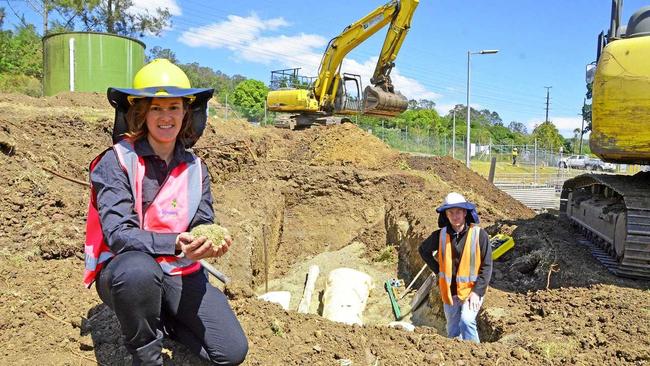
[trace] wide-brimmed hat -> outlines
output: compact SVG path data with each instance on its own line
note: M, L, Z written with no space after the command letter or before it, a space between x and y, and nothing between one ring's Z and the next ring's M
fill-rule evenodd
M442 205L435 209L439 214L438 223L439 227L443 227L449 224L449 221L445 213L446 210L452 208L461 208L467 210L466 221L468 223L473 223L478 224L480 221L478 215L476 211L476 206L472 203L466 200L463 195L455 192L450 192L445 198Z
M214 93L214 89L204 88L191 88L189 79L181 69L166 59L155 59L137 72L133 81L133 88L124 88L108 87L107 96L110 104L115 108L115 119L113 131L113 142L116 143L123 138L128 129L126 114L135 101L140 98L166 98L181 97L187 99L189 106L190 122L193 128L194 136L182 142L187 149L194 145L205 129L208 114L207 103Z

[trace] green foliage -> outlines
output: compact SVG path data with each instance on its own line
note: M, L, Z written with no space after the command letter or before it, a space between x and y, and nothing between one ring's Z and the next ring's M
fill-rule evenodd
M396 262L397 252L396 248L392 245L390 244L388 245L382 249L380 251L375 257L372 261L379 262L389 263L394 263ZM405 170L407 169L402 169Z
M142 37L147 34L160 35L163 29L169 26L171 14L167 9L152 9L146 13L133 11L133 0L52 0L51 8L56 9L61 19L53 19L52 28L72 30L76 29L79 24L83 31L104 32L133 37Z
M18 75L25 75L37 78L42 78L42 44L39 35L37 34L33 25L18 26L15 31L0 31L0 73L4 73Z
M592 105L590 104L584 104L582 110L582 118L584 119L585 123L585 132L591 131L592 127Z
M42 94L42 86L39 80L30 76L18 74L17 75L11 74L4 74L0 73L0 92L9 93L20 93L35 97L40 97Z
M263 82L252 79L248 79L237 84L233 93L232 101L246 118L252 121L260 121L264 115L264 105L268 92L268 88Z
M533 139L537 139L538 147L551 150L555 152L560 146L564 146L564 138L560 134L556 126L552 122L548 121L542 123L535 128L532 134Z
M159 46L155 46L149 50L146 56L146 62L150 62L155 59L161 58L169 60L172 64L179 64L179 60L177 58L175 54L171 49L167 48L163 48Z

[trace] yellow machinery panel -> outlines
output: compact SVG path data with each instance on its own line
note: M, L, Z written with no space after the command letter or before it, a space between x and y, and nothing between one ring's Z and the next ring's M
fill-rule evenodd
M650 62L648 58L650 54L650 37L633 37L613 41L606 46L598 62L593 88L592 121L592 133L590 139L590 146L592 151L605 160L622 163L631 163L650 162Z
M310 97L310 91L303 89L284 89L280 90L269 91L267 98L267 106L268 110L282 112L280 111L299 112L316 112L319 110L318 101L315 99Z
M490 238L490 244L492 247L492 259L495 260L514 247L514 239L510 236L503 234L496 234Z

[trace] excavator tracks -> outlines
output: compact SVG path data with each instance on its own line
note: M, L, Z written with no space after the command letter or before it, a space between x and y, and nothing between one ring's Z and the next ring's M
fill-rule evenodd
M560 210L563 215L582 228L591 243L592 254L608 269L617 276L641 279L650 279L650 172L642 172L633 176L585 174L566 181L562 189Z

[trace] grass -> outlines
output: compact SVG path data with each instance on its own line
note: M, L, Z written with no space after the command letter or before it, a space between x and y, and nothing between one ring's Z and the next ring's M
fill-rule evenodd
M375 262L396 263L397 255L394 245L386 245L388 246L384 247L374 259Z
M275 336L284 337L284 334L283 325L279 320L274 318L270 323L270 327L272 331Z
M510 162L501 161L497 161L495 171L495 175L502 174L534 174L534 166L522 165L513 166ZM486 177L489 175L490 163L489 161L481 161L473 160L471 163L471 168L479 174ZM558 168L545 166L546 167L537 166L537 173L546 175L549 174L558 174Z
M578 346L577 341L570 339L563 341L541 341L534 343L533 347L542 355L549 361L553 359L560 358L565 358L569 357L574 354Z

